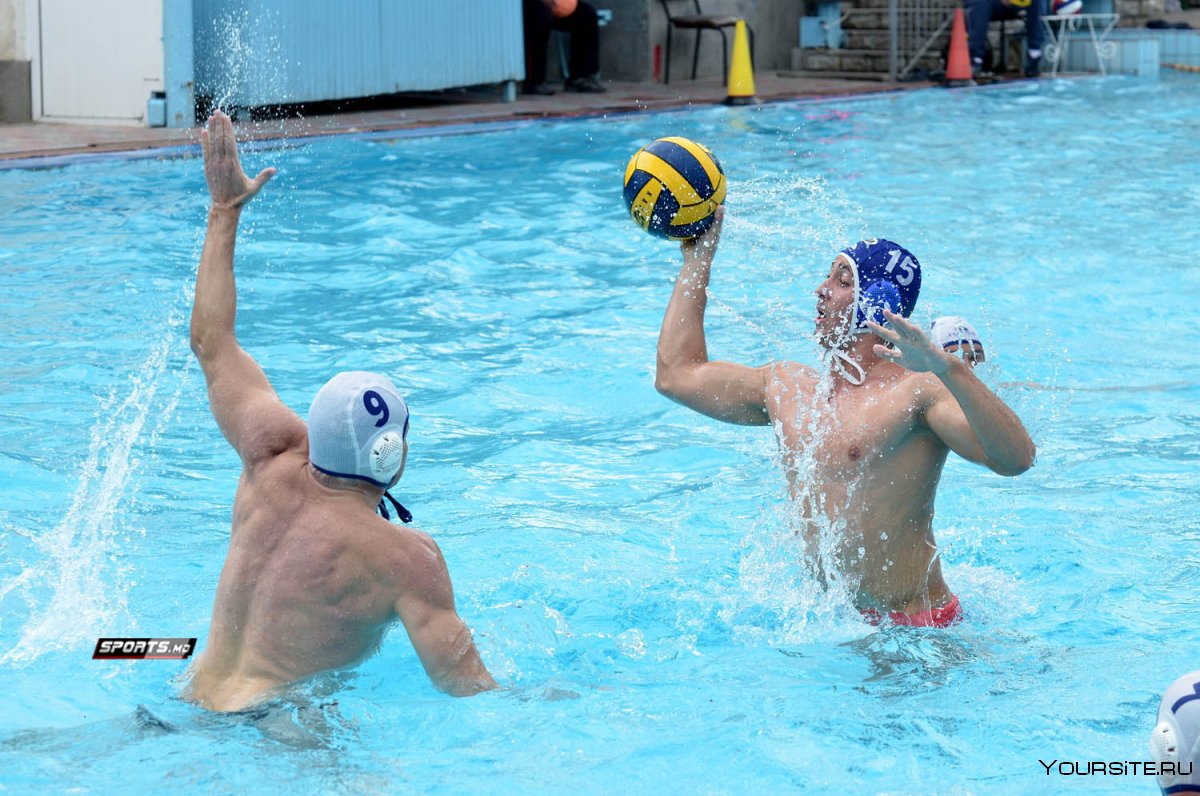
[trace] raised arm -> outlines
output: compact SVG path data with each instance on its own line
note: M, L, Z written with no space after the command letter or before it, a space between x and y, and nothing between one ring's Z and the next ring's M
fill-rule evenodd
M894 345L891 349L877 344L874 349L878 355L914 371L934 373L948 389L926 407L924 415L927 425L949 448L970 461L984 465L1000 475L1015 476L1027 471L1034 463L1036 448L1020 420L1007 405L976 377L971 367L961 359L941 350L930 341L919 328L904 318L885 310L891 329L869 323L873 332Z
M709 417L729 423L744 425L766 425L769 421L767 409L767 387L771 366L751 367L728 362L709 360L705 338L704 321L711 267L723 225L724 208L718 208L716 220L704 234L682 244L683 264L666 311L657 347L656 389L668 398Z
M396 603L395 608L428 675L437 688L453 696L470 696L498 687L483 663L474 644L470 631L456 612L452 586L446 565L439 548L429 536L409 530L418 537L414 552L408 552L405 561L406 575L400 585L401 596Z
M305 435L304 423L281 403L259 365L242 349L235 336L236 290L233 268L236 233L242 209L275 174L274 168L265 169L252 181L241 170L231 120L218 110L208 121L207 129L201 132L205 174L211 198L205 242L197 277L190 332L191 347L205 374L211 409L223 434L247 465L299 443Z

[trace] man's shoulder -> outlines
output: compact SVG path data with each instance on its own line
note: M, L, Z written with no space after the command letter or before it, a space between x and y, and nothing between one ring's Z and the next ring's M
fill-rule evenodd
M248 448L248 455L242 456L243 468L257 478L267 475L283 479L294 477L308 461L308 442L306 433L275 438L274 444L254 445ZM303 427L300 432L306 432Z
M397 585L420 583L436 577L445 570L445 563L438 545L431 535L415 528L397 526L381 518L376 518L380 524L376 529L382 533L374 542L372 552Z
M397 605L422 606L433 608L453 607L453 593L447 566L440 549L433 537L426 533L414 528L391 526L393 540L386 558L386 568L389 584L396 596Z
M795 361L785 360L777 360L769 363L765 367L777 374L780 378L799 379L816 379L818 374L815 368Z
M906 372L897 382L895 388L899 405L906 407L905 412L915 411L917 417L923 417L935 404L947 400L955 400L948 387L934 374L927 372Z
M302 455L307 458L308 448L307 425L297 414L273 397L269 400L257 401L247 412L246 421L236 448L245 465L254 467L286 455Z
M948 388L937 376L929 372L920 372L906 371L895 381L895 390L916 396L929 396L936 397L948 392Z
M818 379L818 372L812 367L794 361L778 360L763 366L768 375L767 384L768 390L779 390L790 391L815 385Z

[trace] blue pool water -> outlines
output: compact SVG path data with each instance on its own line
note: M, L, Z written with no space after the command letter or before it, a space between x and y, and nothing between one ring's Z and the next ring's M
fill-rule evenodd
M310 688L314 707L256 721L208 714L177 700L182 663L90 661L98 635L205 636L227 536L238 463L212 422L185 331L207 200L198 159L107 161L0 173L0 788L84 792L172 787L198 792L947 793L1154 793L1147 777L1049 777L1037 760L1143 760L1159 694L1176 676L1198 667L1200 359L1197 347L1200 80L1184 75L1152 83L1126 79L1044 82L988 91L923 91L848 100L518 125L464 136L334 138L245 154L247 171L275 164L281 173L245 215L238 253L239 334L288 405L303 413L317 386L338 369L371 368L392 373L413 407L410 458L399 496L441 546L485 661L508 690L456 701L430 687L401 631L363 666ZM676 247L641 234L623 213L619 177L631 152L659 135L688 135L716 151L731 181L728 223L713 278L708 330L712 356L752 363L787 357L814 364L812 291L836 249L864 234L886 235L912 248L926 269L917 318L960 312L977 322L993 357L981 373L1023 417L1040 449L1036 468L1010 480L956 460L945 468L935 524L947 577L971 618L953 630L874 629L805 577L784 537L785 493L770 430L717 425L654 393L655 339L679 260Z

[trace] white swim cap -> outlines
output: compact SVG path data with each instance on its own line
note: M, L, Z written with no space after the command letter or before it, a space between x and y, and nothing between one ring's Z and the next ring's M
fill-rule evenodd
M350 371L336 375L319 390L310 407L307 418L310 462L319 470L333 476L367 481L378 486L387 488L403 463L404 439L408 431L409 413L406 403L389 379L379 374L360 371Z
M1157 764L1172 763L1175 773L1158 774L1158 785L1166 792L1189 789L1200 789L1200 773L1195 772L1200 760L1200 670L1177 679L1166 691L1160 704L1158 715L1159 722L1152 732L1150 742L1151 755Z
M934 344L944 349L957 345L976 345L982 350L983 346L978 334L972 326L966 319L959 316L943 316L934 320L930 326L929 337Z

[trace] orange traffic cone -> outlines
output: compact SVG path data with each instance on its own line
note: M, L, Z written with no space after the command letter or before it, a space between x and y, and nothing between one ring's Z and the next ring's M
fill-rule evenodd
M972 68L967 43L964 13L962 8L955 9L945 77L947 86L953 87L970 86L975 85L972 75Z
M731 62L728 77L728 88L725 105L745 105L758 103L756 96L746 23L739 19L736 24Z

